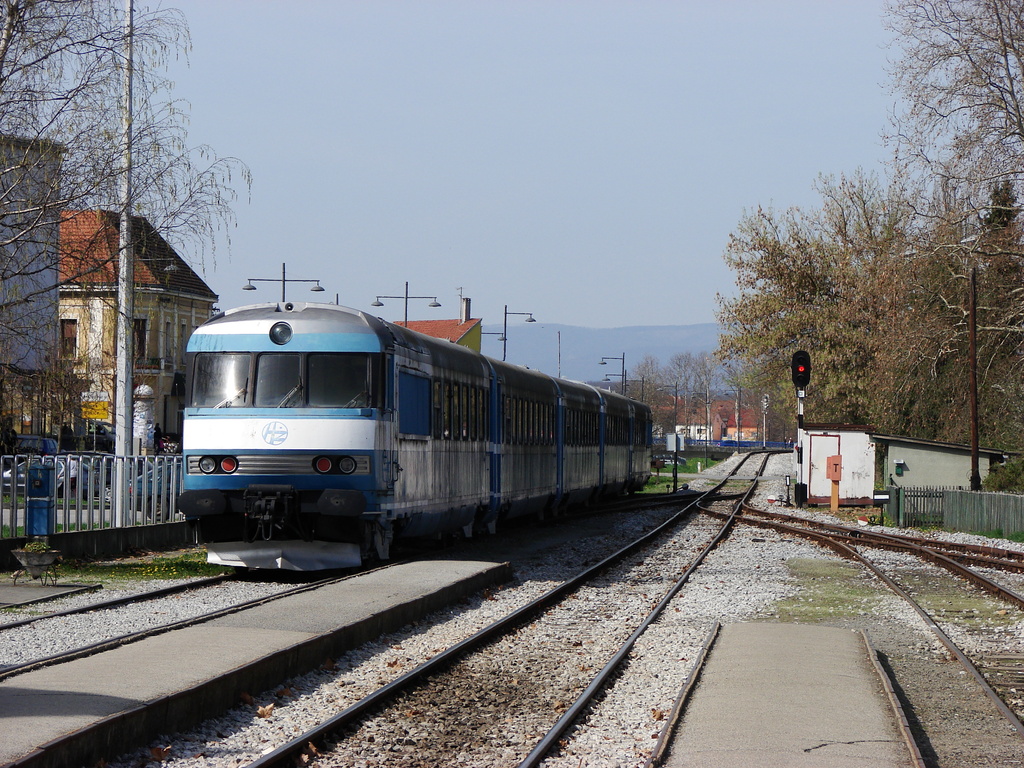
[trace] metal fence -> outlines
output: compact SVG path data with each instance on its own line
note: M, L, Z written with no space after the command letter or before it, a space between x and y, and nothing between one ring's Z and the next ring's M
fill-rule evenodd
M901 527L933 527L956 531L992 533L998 531L1004 536L1024 531L1024 496L1001 493L974 492L958 488L908 488L890 487L890 497L888 517Z
M84 453L53 456L18 455L0 457L2 480L0 487L0 538L17 538L25 535L30 498L40 493L29 486L30 470L41 468L49 480L46 507L51 516L49 526L54 533L78 532L109 528L165 523L181 519L175 510L175 502L182 489L183 467L181 456L173 455L120 457L107 454Z

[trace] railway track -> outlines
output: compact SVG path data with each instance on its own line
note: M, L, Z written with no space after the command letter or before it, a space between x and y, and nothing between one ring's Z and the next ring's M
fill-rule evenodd
M230 576L221 576L144 592L108 601L101 601L73 609L44 614L0 626L0 648L6 649L0 654L0 681L34 669L54 665L102 652L177 629L203 623L229 614L299 594L352 577L347 576L322 579L292 587L280 584L244 585L240 591L231 590L240 584ZM133 629L123 632L118 629L124 623L112 619L118 611L129 606L133 608ZM51 647L60 647L52 654L42 650L46 645L35 640L39 637L55 637ZM242 597L255 590L261 593L256 597ZM183 619L168 617L186 615Z
M581 527L590 531L585 535L590 536L599 531L600 536L609 540L603 544L595 538L595 543L604 547L607 553L607 543L613 541L616 536L620 536L622 531L641 528L650 525L655 519L663 520L670 512L656 512L648 510L648 512L635 515L611 515L602 520L598 518L589 521L583 520ZM582 531L571 531L559 534L559 526L555 526L545 532L545 537L537 537L535 529L528 531L521 531L519 535L520 539L533 541L539 538L550 539L550 543L542 544L542 551L559 551L570 552L574 550L573 545L567 548L560 545L558 541L574 541ZM55 658L38 659L34 659L28 664L19 668L17 672L24 672L32 666L37 666L45 664L54 666L54 671L50 674L60 675L59 668L55 666L60 661ZM17 628L12 628L11 632L24 631L30 631L45 624L47 620L42 618L37 621ZM275 698L279 698L280 710L287 704L291 704L290 700L294 692L288 692L287 683L284 687L285 693L280 694L280 698L275 692ZM595 608L596 621L607 622L601 610L610 611L618 607L614 605L610 605L605 608ZM91 647L87 648L80 648L70 656L79 656L79 650L83 653L95 653L103 649L99 647ZM579 551L583 552L594 549L592 545L585 539L580 541ZM47 750L53 748L55 752L64 749L73 749L73 747L62 748L55 744L51 743L47 745ZM497 549L501 550L501 542L497 539L486 537L478 542L482 543L489 539L497 544ZM120 636L112 641L111 645L118 645L123 644L128 641ZM551 564L557 566L556 570L563 570L570 564L560 562ZM656 579L658 569L654 568L645 578ZM648 600L646 595L641 595L639 601L645 609ZM172 648L173 638L169 641L163 640L161 647ZM663 499L666 503L671 502L678 505L680 501L679 497L672 499ZM167 632L169 628L164 621L162 627L156 631ZM444 553L436 556L443 560L449 557L451 553ZM107 753L106 760L112 760L116 755ZM242 606L234 605L229 610L241 610ZM591 559L589 554L582 555L583 561ZM313 589L317 585L309 585L302 589ZM455 615L461 613L461 608L452 612ZM16 673L12 670L8 676L12 676ZM46 670L40 670L32 674L38 674ZM64 654L64 659L69 658L69 654ZM548 559L550 555L544 555L544 559ZM529 546L525 551L530 552ZM604 536L607 532L611 536ZM91 617L93 613L85 615ZM140 637L146 633L139 633ZM17 683L11 679L10 683ZM308 596L305 602L309 603ZM651 506L648 502L645 506ZM541 569L549 567L545 565ZM232 689L238 691L237 687ZM489 555L486 560L490 560ZM264 608L259 610L268 610Z
M859 563L909 605L921 618L949 654L950 659L957 661L1006 722L1009 733L1024 744L1024 723L1019 719L1024 707L1024 698L1016 688L1024 677L1021 659L993 653L972 655L960 646L977 631L979 609L987 616L1006 616L1006 622L1021 618L1024 596L963 564L1019 572L1019 553L1009 550L959 544L912 536L903 537L813 521L800 517L775 513L742 504L742 514L731 519L780 533L803 537L829 548L839 556ZM961 604L966 589L970 606L979 605L979 590L1003 602L1008 608L961 609L953 606ZM869 548L892 553L885 567L863 551ZM959 645L952 634L958 634L963 640ZM712 515L722 517L721 513L707 510Z
M250 763L248 768L268 768L315 761L329 751L326 763L374 763L362 753L362 745L371 744L373 753L400 757L406 765L434 765L452 761L465 762L489 761L475 752L477 746L503 752L502 760L525 766L538 766L622 666L638 638L656 621L704 558L728 534L730 523L703 532L689 548L672 547L654 551L652 544L678 532L697 504L722 487L728 478L711 491L693 499L665 524L518 610L373 691L329 719ZM609 603L602 595L610 584L649 584L633 601ZM604 635L599 643L588 639L594 622L622 628L615 638ZM680 573L679 557L690 563L677 578L665 582L664 573Z

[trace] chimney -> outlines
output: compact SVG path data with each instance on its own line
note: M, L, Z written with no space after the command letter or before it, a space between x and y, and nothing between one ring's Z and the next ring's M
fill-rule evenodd
M470 308L471 304L471 299L468 297L462 297L461 300L460 323L461 324L468 322L471 317L471 312Z

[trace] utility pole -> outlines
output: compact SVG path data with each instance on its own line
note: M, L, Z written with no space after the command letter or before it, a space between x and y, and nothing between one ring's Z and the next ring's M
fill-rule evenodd
M127 486L125 460L132 453L133 413L133 383L134 289L134 253L131 221L133 202L132 178L133 110L133 0L125 0L124 31L125 35L123 113L123 157L118 262L119 266L117 287L118 301L116 352L115 452L122 459L116 463L114 505L115 526L123 523L123 510L125 491Z
M982 489L979 463L979 430L977 368L977 267L972 267L970 276L969 295L969 316L968 320L969 340L969 384L971 435L971 463L970 486L972 491L978 491Z

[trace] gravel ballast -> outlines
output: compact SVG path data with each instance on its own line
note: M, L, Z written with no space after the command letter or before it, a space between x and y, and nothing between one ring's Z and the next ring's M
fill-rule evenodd
M516 572L513 583L455 606L335 659L330 667L288 682L281 690L250 693L251 701L187 734L169 735L153 746L169 747L162 764L179 768L235 768L289 740L422 661L531 600L669 515L665 510L648 510L638 513L565 522L541 537L528 531L515 531L502 541L490 539L467 544L464 552L506 550ZM713 622L778 621L780 606L800 602L806 588L789 564L799 561L836 561L832 555L807 541L741 526L710 557L661 618L638 641L624 670L545 764L551 766L640 766L645 760ZM870 610L849 610L831 615L821 608L815 619L825 624L865 629L914 703L914 725L925 735L930 765L977 767L1024 760L1024 751L968 692L962 678L918 615L896 597L881 593L873 597ZM365 733L325 760L324 765L417 765L418 742L429 740L431 733L416 730L411 721L409 741L401 752L377 750L374 745L386 743ZM146 616L134 616L132 606L106 612L95 621L115 637L141 622L166 620L192 601L183 595L146 606ZM696 520L677 532L657 559L658 571L683 571L698 542L706 538L714 523ZM657 601L655 578L635 576L602 586L603 599L624 605ZM957 635L966 644L1024 653L1024 622L1009 618L980 639ZM792 457L772 457L754 505L768 507L767 496L784 496L783 476L791 473ZM525 755L498 744L491 755L475 746L460 762L467 765L514 765ZM38 635L28 633L4 644L0 664L14 664L18 653L48 655L54 651L34 650ZM107 768L132 768L153 763L153 753L148 748L118 757L111 754ZM603 644L623 631L595 619L584 642ZM91 635L76 623L61 628L63 646ZM726 462L689 483L693 489L710 484L729 468ZM268 584L241 583L237 594L217 593L229 600L242 600L244 591L272 589ZM952 539L1022 549L1020 544L955 534ZM888 559L888 553L878 559L898 570L910 564ZM814 517L840 523L828 514L810 513ZM998 575L1019 584L1021 577Z

